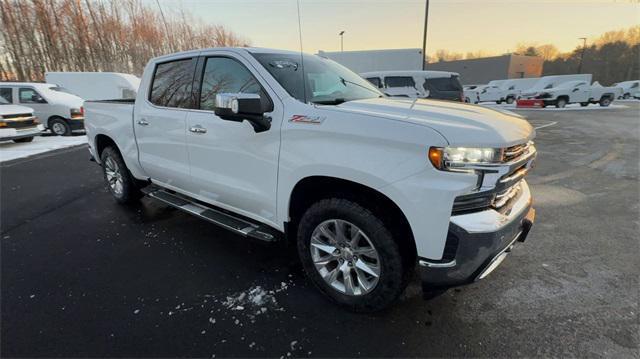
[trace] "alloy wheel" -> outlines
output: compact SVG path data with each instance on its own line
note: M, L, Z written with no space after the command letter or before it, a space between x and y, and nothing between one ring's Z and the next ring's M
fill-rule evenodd
M105 166L105 172L108 184L112 192L118 196L122 195L123 191L123 181L122 172L116 161L111 157L107 157L104 164Z
M310 245L310 250L313 262L317 271L327 284L341 293L352 296L359 296L371 292L377 284L381 273L381 265L378 252L368 237L362 230L352 223L344 220L336 219L330 219L319 224L312 233Z

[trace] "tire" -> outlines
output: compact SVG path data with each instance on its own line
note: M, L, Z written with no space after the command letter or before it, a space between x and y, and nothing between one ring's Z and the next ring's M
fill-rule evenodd
M600 106L603 107L607 107L611 104L611 100L610 97L606 96L608 97L602 97L599 102Z
M506 103L510 105L514 103L515 102L515 98L511 96L509 97L507 97L506 102Z
M27 138L14 139L13 142L18 143L25 143L32 142L34 139L34 137L25 137Z
M48 121L48 127L53 134L60 136L69 136L73 133L72 132L71 128L66 121L60 118L53 118Z
M567 103L567 100L563 98L559 98L556 102L555 106L558 108L565 108Z
M297 245L299 258L308 277L326 296L336 303L355 312L373 312L387 308L401 295L408 283L413 265L404 260L400 246L382 220L374 215L370 210L350 200L339 198L331 198L318 201L309 207L300 220L297 231ZM345 236L336 237L338 227L344 229ZM356 277L350 290L347 284L352 277ZM371 274L377 271L377 277ZM354 237L359 239L352 243ZM326 264L315 265L322 262Z
M582 107L586 107L591 103L587 102L581 102L580 105Z
M626 100L631 98L630 94L628 93L626 93L621 97Z
M119 152L116 148L109 146L104 149L100 156L105 181L110 192L117 202L123 204L135 202L142 197L142 193L137 185L136 181L130 173Z
M469 97L465 97L464 103L465 102L466 103L470 103L471 102Z
M498 105L502 103L502 100L498 100L497 99L496 104L498 104Z

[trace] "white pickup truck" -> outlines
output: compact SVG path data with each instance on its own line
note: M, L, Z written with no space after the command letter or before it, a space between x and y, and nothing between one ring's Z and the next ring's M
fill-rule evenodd
M559 108L564 108L567 104L576 103L580 103L581 106L585 107L592 103L595 104L599 103L603 107L609 106L614 99L621 95L622 91L620 87L603 87L596 82L592 85L585 81L578 80L576 81L570 81L562 83L555 87L549 88L529 96L529 98L538 99L543 101L543 107L553 105Z
M87 101L85 105L89 149L95 161L102 166L108 188L117 202L136 201L142 193L249 238L267 241L284 241L297 247L299 258L307 275L321 291L336 302L354 311L375 311L389 306L403 291L418 266L425 293L434 293L483 278L497 267L517 241L525 240L534 219L531 194L525 178L535 160L534 130L525 119L486 108L443 101L387 98L366 80L333 61L319 56L276 50L248 48L218 48L176 53L151 60L145 69L136 101Z

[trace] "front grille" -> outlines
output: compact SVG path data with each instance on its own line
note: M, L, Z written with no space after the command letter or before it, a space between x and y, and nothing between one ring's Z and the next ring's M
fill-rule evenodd
M529 143L521 144L509 147L504 150L504 154L503 158L504 162L509 162L520 157L528 152L529 148L532 144L530 141Z
M5 122L6 126L2 128L10 128L19 129L29 127L34 127L36 124L34 120L30 119L31 120L17 121L9 121Z
M29 113L23 113L21 114L14 114L4 115L0 116L0 118L9 120L10 119L27 118L31 118L33 115Z

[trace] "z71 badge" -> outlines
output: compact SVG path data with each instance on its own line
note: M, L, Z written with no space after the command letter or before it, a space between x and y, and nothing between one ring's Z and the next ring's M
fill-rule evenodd
M320 124L325 121L325 117L317 116L294 115L293 115L289 120L289 122L295 123L314 124Z

